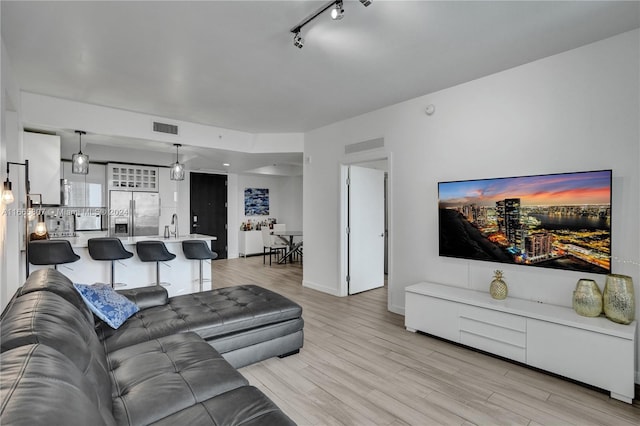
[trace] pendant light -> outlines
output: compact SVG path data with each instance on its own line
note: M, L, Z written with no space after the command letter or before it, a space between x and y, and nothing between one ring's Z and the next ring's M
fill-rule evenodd
M183 164L179 163L178 156L178 150L181 144L173 144L176 148L176 162L171 166L170 173L170 180L179 181L184 179L185 175L184 168Z
M87 133L83 131L77 130L76 129L75 133L79 134L79 153L73 154L72 159L72 174L88 174L89 168L89 156L82 153L81 148L82 143L81 140L82 135Z

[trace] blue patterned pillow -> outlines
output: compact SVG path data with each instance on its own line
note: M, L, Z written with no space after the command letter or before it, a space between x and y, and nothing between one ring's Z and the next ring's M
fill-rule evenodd
M139 311L138 306L122 295L118 293L108 284L101 284L87 285L74 283L74 286L94 314L104 321L110 326L115 329L119 328L129 317Z

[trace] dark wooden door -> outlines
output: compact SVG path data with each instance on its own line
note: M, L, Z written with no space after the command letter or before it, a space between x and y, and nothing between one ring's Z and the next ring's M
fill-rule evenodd
M223 175L200 173L192 173L190 175L190 209L191 213L190 220L191 232L194 233L216 236L217 240L212 242L212 250L218 253L219 259L227 259L227 176Z

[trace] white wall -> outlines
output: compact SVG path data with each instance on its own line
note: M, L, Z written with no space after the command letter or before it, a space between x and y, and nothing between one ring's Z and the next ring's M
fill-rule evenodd
M493 269L504 269L511 296L570 306L572 292L581 273L438 257L437 181L441 181L604 169L613 168L613 215L612 219L613 271L634 277L637 305L640 306L640 197L639 167L640 161L640 73L639 69L640 31L636 30L618 36L454 87L321 128L305 134L305 159L312 159L304 168L304 214L305 254L304 285L335 294L339 294L339 163L348 159L344 156L344 145L380 137L384 137L386 154L390 156L390 228L389 310L404 312L404 287L416 282L426 280L488 291ZM428 117L423 110L427 104L435 104L436 113ZM593 275L600 286L604 286L604 275Z
M268 218L275 218L277 222L286 224L289 229L294 229L298 230L302 229L302 176L297 176L293 177L279 176L238 175L238 183L237 206L239 218L238 225L250 219L254 224ZM269 214L265 216L246 216L244 213L244 190L247 188L265 188L269 189Z
M15 200L10 206L0 205L0 311L4 308L15 291L21 285L25 274L24 267L20 264L21 230L21 222L18 216L5 214L7 208L14 209L22 207L20 203L24 197L24 166L11 166L11 180ZM0 165L2 181L6 180L6 161L22 162L21 135L19 128L21 109L19 88L14 77L9 58L3 40L1 44L0 75L1 82L0 101Z
M267 218L275 218L278 223L286 224L288 229L293 230L302 230L302 176L268 176L244 174L242 175L237 175L236 188L236 197L237 225L234 230L239 231L241 223L250 220L255 224ZM244 213L244 190L247 188L265 188L269 189L269 214L265 216L246 216Z
M33 93L22 92L23 113L23 124L39 128L66 129L81 129L94 134L135 138L204 147L224 149L234 151L259 153L260 152L302 152L303 135L299 133L279 134L255 134L176 120L118 109L57 98ZM179 126L179 135L169 135L152 131L153 121L158 121Z

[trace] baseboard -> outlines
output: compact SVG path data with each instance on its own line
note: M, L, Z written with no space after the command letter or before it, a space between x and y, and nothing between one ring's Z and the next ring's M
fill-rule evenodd
M404 316L405 316L405 308L404 306L392 305L390 306L388 306L388 310L391 312Z
M308 281L309 280L303 280L303 287L309 288L315 290L325 293L327 293L338 297L342 297L339 293L339 289L322 285Z

